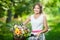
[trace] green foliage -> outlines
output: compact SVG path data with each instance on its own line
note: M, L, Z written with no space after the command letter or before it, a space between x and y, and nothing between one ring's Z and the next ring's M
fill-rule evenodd
M1 7L2 5L0 3L0 18L4 16L4 12L5 10Z
M13 34L10 30L10 27L12 27L7 25L7 24L0 22L0 40L13 40Z
M43 4L45 8L44 11L48 14L53 14L51 15L56 16L60 15L60 10L59 12L60 8L60 4L59 6L60 2L59 0L48 0L45 4L43 0Z

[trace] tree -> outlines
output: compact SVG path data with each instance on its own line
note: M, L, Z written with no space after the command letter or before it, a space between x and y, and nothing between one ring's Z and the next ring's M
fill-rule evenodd
M0 2L2 6L1 6L3 10L4 8L5 12L7 9L7 17L6 22L10 22L11 21L12 13L13 7L14 9L14 13L15 11L14 18L17 18L18 16L18 14L21 18L23 14L24 14L28 15L31 11L32 13L31 9L33 4L35 4L35 3L40 1L38 0L31 0L33 1L29 0L30 1L24 0L1 0Z

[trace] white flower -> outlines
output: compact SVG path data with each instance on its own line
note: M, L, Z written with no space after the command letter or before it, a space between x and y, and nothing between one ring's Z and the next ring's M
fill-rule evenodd
M18 27L18 25L14 25L14 28Z

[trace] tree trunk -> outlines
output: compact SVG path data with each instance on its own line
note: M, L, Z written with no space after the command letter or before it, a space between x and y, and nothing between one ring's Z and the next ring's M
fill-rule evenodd
M10 9L7 11L7 16L6 23L12 22L11 21L12 13Z

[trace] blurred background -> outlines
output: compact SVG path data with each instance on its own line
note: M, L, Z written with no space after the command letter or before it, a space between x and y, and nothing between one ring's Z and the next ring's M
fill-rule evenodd
M49 30L50 31L46 32L46 40L60 40L60 0L0 0L0 40L13 40L13 33L11 32L11 28L13 28L14 24L20 24L24 21L25 21L27 17L29 17L32 13L33 15L33 8L32 8L34 4L38 2L42 4L43 8L43 13L45 13L47 17L48 24ZM31 26L29 22L27 25L27 26L30 30L32 28L29 26Z

